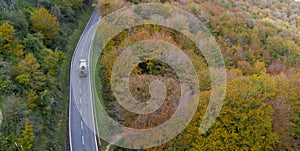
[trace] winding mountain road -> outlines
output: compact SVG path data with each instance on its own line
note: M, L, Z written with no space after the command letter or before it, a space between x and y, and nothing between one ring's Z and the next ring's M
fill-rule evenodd
M79 77L79 59L86 59L88 63L88 69L89 71L90 50L93 42L97 27L101 19L99 15L97 10L95 10L92 15L83 32L75 50L72 58L70 72L70 80L69 115L69 129L70 151L98 151L96 133L92 99L91 82L89 73L87 77Z

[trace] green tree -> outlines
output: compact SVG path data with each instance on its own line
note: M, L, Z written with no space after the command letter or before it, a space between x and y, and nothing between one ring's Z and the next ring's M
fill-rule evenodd
M295 65L296 62L299 57L299 53L297 52L299 49L298 45L295 42L295 41L289 39L285 39L279 36L275 36L267 38L266 49L269 50L272 58L276 58L279 59L284 62L285 65Z
M28 53L25 57L25 59L18 64L13 67L10 73L11 73L11 75L16 77L17 81L25 86L29 85L30 87L31 83L30 81L32 80L31 77L32 73L33 73L39 70L40 66L40 65L35 57L32 53ZM23 80L18 80L18 79L22 79ZM25 78L27 77L28 79ZM26 82L27 81L29 82Z
M14 36L19 38L20 39L21 39L26 36L27 33L29 33L28 26L29 28L29 24L27 20L26 21L26 16L20 11L14 11L13 13L9 13L1 14L0 15L3 15L0 17L1 19L0 24L4 22L1 21L4 21L8 23L13 26L16 31L14 35Z
M10 74L14 77L15 77L16 82L20 85L19 89L23 90L22 94L25 94L27 103L30 108L34 108L37 106L44 106L44 101L46 100L41 100L38 96L42 93L47 89L47 78L41 69L40 65L37 61L37 60L32 53L30 53L26 55L25 59L18 64L14 66L10 72Z
M48 76L49 75L53 77L56 77L58 73L58 71L61 67L61 66L63 63L65 59L65 57L62 51L61 51L57 49L54 51L48 50L49 53L47 57L44 59L45 63L45 68L46 68L48 72Z
M42 40L43 36L41 33L36 33L34 34L27 34L26 38L24 38L23 42L24 48L26 51L27 52L31 52L36 55L41 51L42 51L47 48L44 45Z
M17 139L20 135L20 130L17 128L23 127L23 123L22 122L24 118L24 117L28 116L28 108L27 108L25 103L19 98L15 96L11 96L9 97L3 97L3 101L1 105L2 107L1 109L4 114L3 115L3 121L1 125L0 126L0 150L16 150L16 148L15 144L17 141Z
M82 6L82 5L84 1L85 0L71 0L71 3L73 7L78 8L81 6Z

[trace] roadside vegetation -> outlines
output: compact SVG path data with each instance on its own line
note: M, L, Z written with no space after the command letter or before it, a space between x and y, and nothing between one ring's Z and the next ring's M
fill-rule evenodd
M13 1L5 0L0 2L0 85L1 109L3 113L3 120L0 126L0 150L66 150L68 145L67 132L68 127L67 123L68 93L69 62L78 40L88 20L93 9L91 0L65 0L43 1L25 0Z
M171 29L154 25L147 25L135 27L122 32L112 39L106 46L103 53L98 62L99 76L102 82L98 93L103 97L103 104L110 116L124 125L133 128L147 128L156 126L170 118L176 109L180 95L176 97L180 83L172 68L165 64L156 60L148 60L140 64L133 70L130 81L131 92L135 99L144 102L150 98L149 89L150 82L157 79L164 81L168 89L168 96L163 105L156 112L145 115L139 115L127 111L117 103L110 87L112 67L118 56L125 48L139 41L150 39L158 39L167 41L181 48L189 57L197 70L200 82L201 91L198 95L201 100L196 114L191 122L181 134L167 143L147 150L300 150L300 144L300 33L300 4L292 0L255 1L221 0L208 1L204 0L178 0L166 1L150 0L146 2L158 2L182 8L197 16L209 29L218 43L226 63L227 73L227 90L224 104L215 124L205 134L199 135L199 127L207 106L211 92L209 72L205 61L200 51L183 35ZM103 16L118 8L144 2L137 0L115 0L109 1L99 0L99 10ZM122 148L110 145L110 150L117 150ZM139 141L132 138L132 142Z

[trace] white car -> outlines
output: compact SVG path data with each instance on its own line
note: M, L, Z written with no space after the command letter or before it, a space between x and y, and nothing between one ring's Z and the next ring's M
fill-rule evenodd
M80 59L79 62L80 62L79 67L79 76L82 77L86 77L88 73L87 68L87 63L86 59Z

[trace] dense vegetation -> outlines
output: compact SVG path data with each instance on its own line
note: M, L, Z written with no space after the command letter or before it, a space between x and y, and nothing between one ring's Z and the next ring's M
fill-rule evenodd
M0 150L65 150L66 144L67 116L68 90L67 92L68 64L68 56L74 51L71 49L76 43L76 37L72 37L78 26L79 21L83 15L91 12L92 0L59 0L47 1L25 0L14 1L6 0L1 0L0 5L0 99L1 109L3 113L3 120L0 129Z
M178 104L178 96L172 94L178 94L179 81L172 69L167 65L156 60L148 60L138 65L132 74L130 84L131 93L137 100L146 101L150 96L148 86L152 80L159 79L165 82L169 93L163 106L153 114L145 115L139 115L127 111L117 104L110 88L111 76L111 70L114 62L123 49L139 41L149 39L161 39L176 45L184 50L195 66L200 80L201 93L198 94L201 101L196 114L191 122L181 134L166 144L148 150L300 150L300 144L300 15L300 4L292 0L255 1L249 0L213 0L209 1L201 0L148 1L132 0L125 1L121 0L100 0L99 11L104 15L123 6L146 2L160 2L182 8L194 14L207 26L218 42L226 62L228 80L226 96L222 109L215 124L205 134L199 135L199 127L211 94L209 72L202 55L187 38L180 33L168 28L152 25L139 26L126 30L119 34L107 44L99 62L99 76L102 81L102 92L97 92L102 95L105 101L103 103L112 117L127 126L135 128L147 128L157 126L171 116ZM115 146L111 149L121 149Z
M178 105L180 95L169 95L160 109L153 114L145 115L139 115L127 111L117 104L110 88L111 69L116 57L120 54L122 49L138 41L150 39L162 39L182 48L193 63L197 71L200 81L201 93L197 94L201 101L195 116L185 130L178 136L166 144L148 150L300 150L300 14L300 4L292 0L255 1L251 0L128 0L100 0L99 7L101 14L105 15L110 12L123 6L147 2L159 2L179 7L190 12L200 19L209 29L216 39L226 62L228 80L226 98L221 112L215 124L205 134L199 135L199 127L211 93L209 71L200 50L197 50L193 43L182 34L166 27L151 25L135 27L122 32L113 39L106 47L99 63L99 75L103 89L99 93L103 96L107 110L114 119L127 126L135 128L147 128L156 126L171 117ZM0 126L0 150L65 150L67 119L66 106L68 92L66 88L68 58L77 37L72 37L82 14L88 13L91 8L92 0L53 0L49 1L35 0L0 0L0 106L3 113L3 120ZM136 67L132 73L130 87L132 94L137 100L144 101L149 100L149 82L158 79L166 83L168 94L179 94L180 81L171 67L164 63L156 60L147 60ZM112 149L121 149L113 145Z

